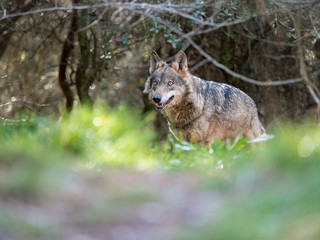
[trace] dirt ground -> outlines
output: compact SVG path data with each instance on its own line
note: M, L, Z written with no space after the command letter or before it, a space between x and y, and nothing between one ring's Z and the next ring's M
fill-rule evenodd
M2 206L13 220L8 229L0 229L0 239L6 240L39 239L98 240L102 239L115 240L146 240L175 239L190 229L199 228L215 217L222 202L221 197L217 192L205 190L202 178L199 174L154 171L148 172L140 172L125 170L109 170L107 174L98 176L76 172L63 177L61 182L49 189L45 189L40 195L30 199L21 199L10 198L1 200Z

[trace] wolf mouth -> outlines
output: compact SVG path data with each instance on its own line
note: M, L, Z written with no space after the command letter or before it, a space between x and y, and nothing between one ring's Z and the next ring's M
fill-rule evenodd
M165 108L170 102L171 104L171 102L174 98L174 96L172 96L164 103L157 103L155 104L158 110L159 109L160 110Z

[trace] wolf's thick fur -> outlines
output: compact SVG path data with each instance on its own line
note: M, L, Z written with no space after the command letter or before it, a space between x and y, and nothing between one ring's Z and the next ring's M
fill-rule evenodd
M184 140L202 145L211 145L213 141L219 139L223 141L227 139L234 140L241 134L249 140L253 139L265 133L263 126L259 120L255 103L249 96L240 90L232 86L211 81L206 81L192 75L188 72L187 57L183 51L178 52L171 63L167 64L153 51L150 58L150 75L145 84L144 93L149 94L149 98L154 102L158 110L167 118L170 131L176 136L182 137ZM173 126L174 130L170 127Z

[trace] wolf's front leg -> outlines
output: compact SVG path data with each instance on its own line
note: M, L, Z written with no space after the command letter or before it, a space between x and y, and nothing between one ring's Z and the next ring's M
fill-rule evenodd
M201 146L201 145L205 145L205 144L203 140L203 135L202 137L201 132L195 131L186 131L184 132L183 133L183 139L188 142L195 144L197 144Z

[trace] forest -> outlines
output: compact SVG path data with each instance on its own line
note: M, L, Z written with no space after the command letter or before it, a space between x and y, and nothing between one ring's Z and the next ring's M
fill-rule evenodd
M84 240L136 240L287 239L320 239L320 43L320 0L180 0L45 0L0 0L0 240L59 239ZM231 85L243 91L255 101L260 120L270 138L256 144L240 135L236 140L215 141L208 147L175 138L168 129L167 120L143 92L150 69L150 57L153 50L167 63L174 61L174 57L181 49L187 56L189 73L202 79Z

